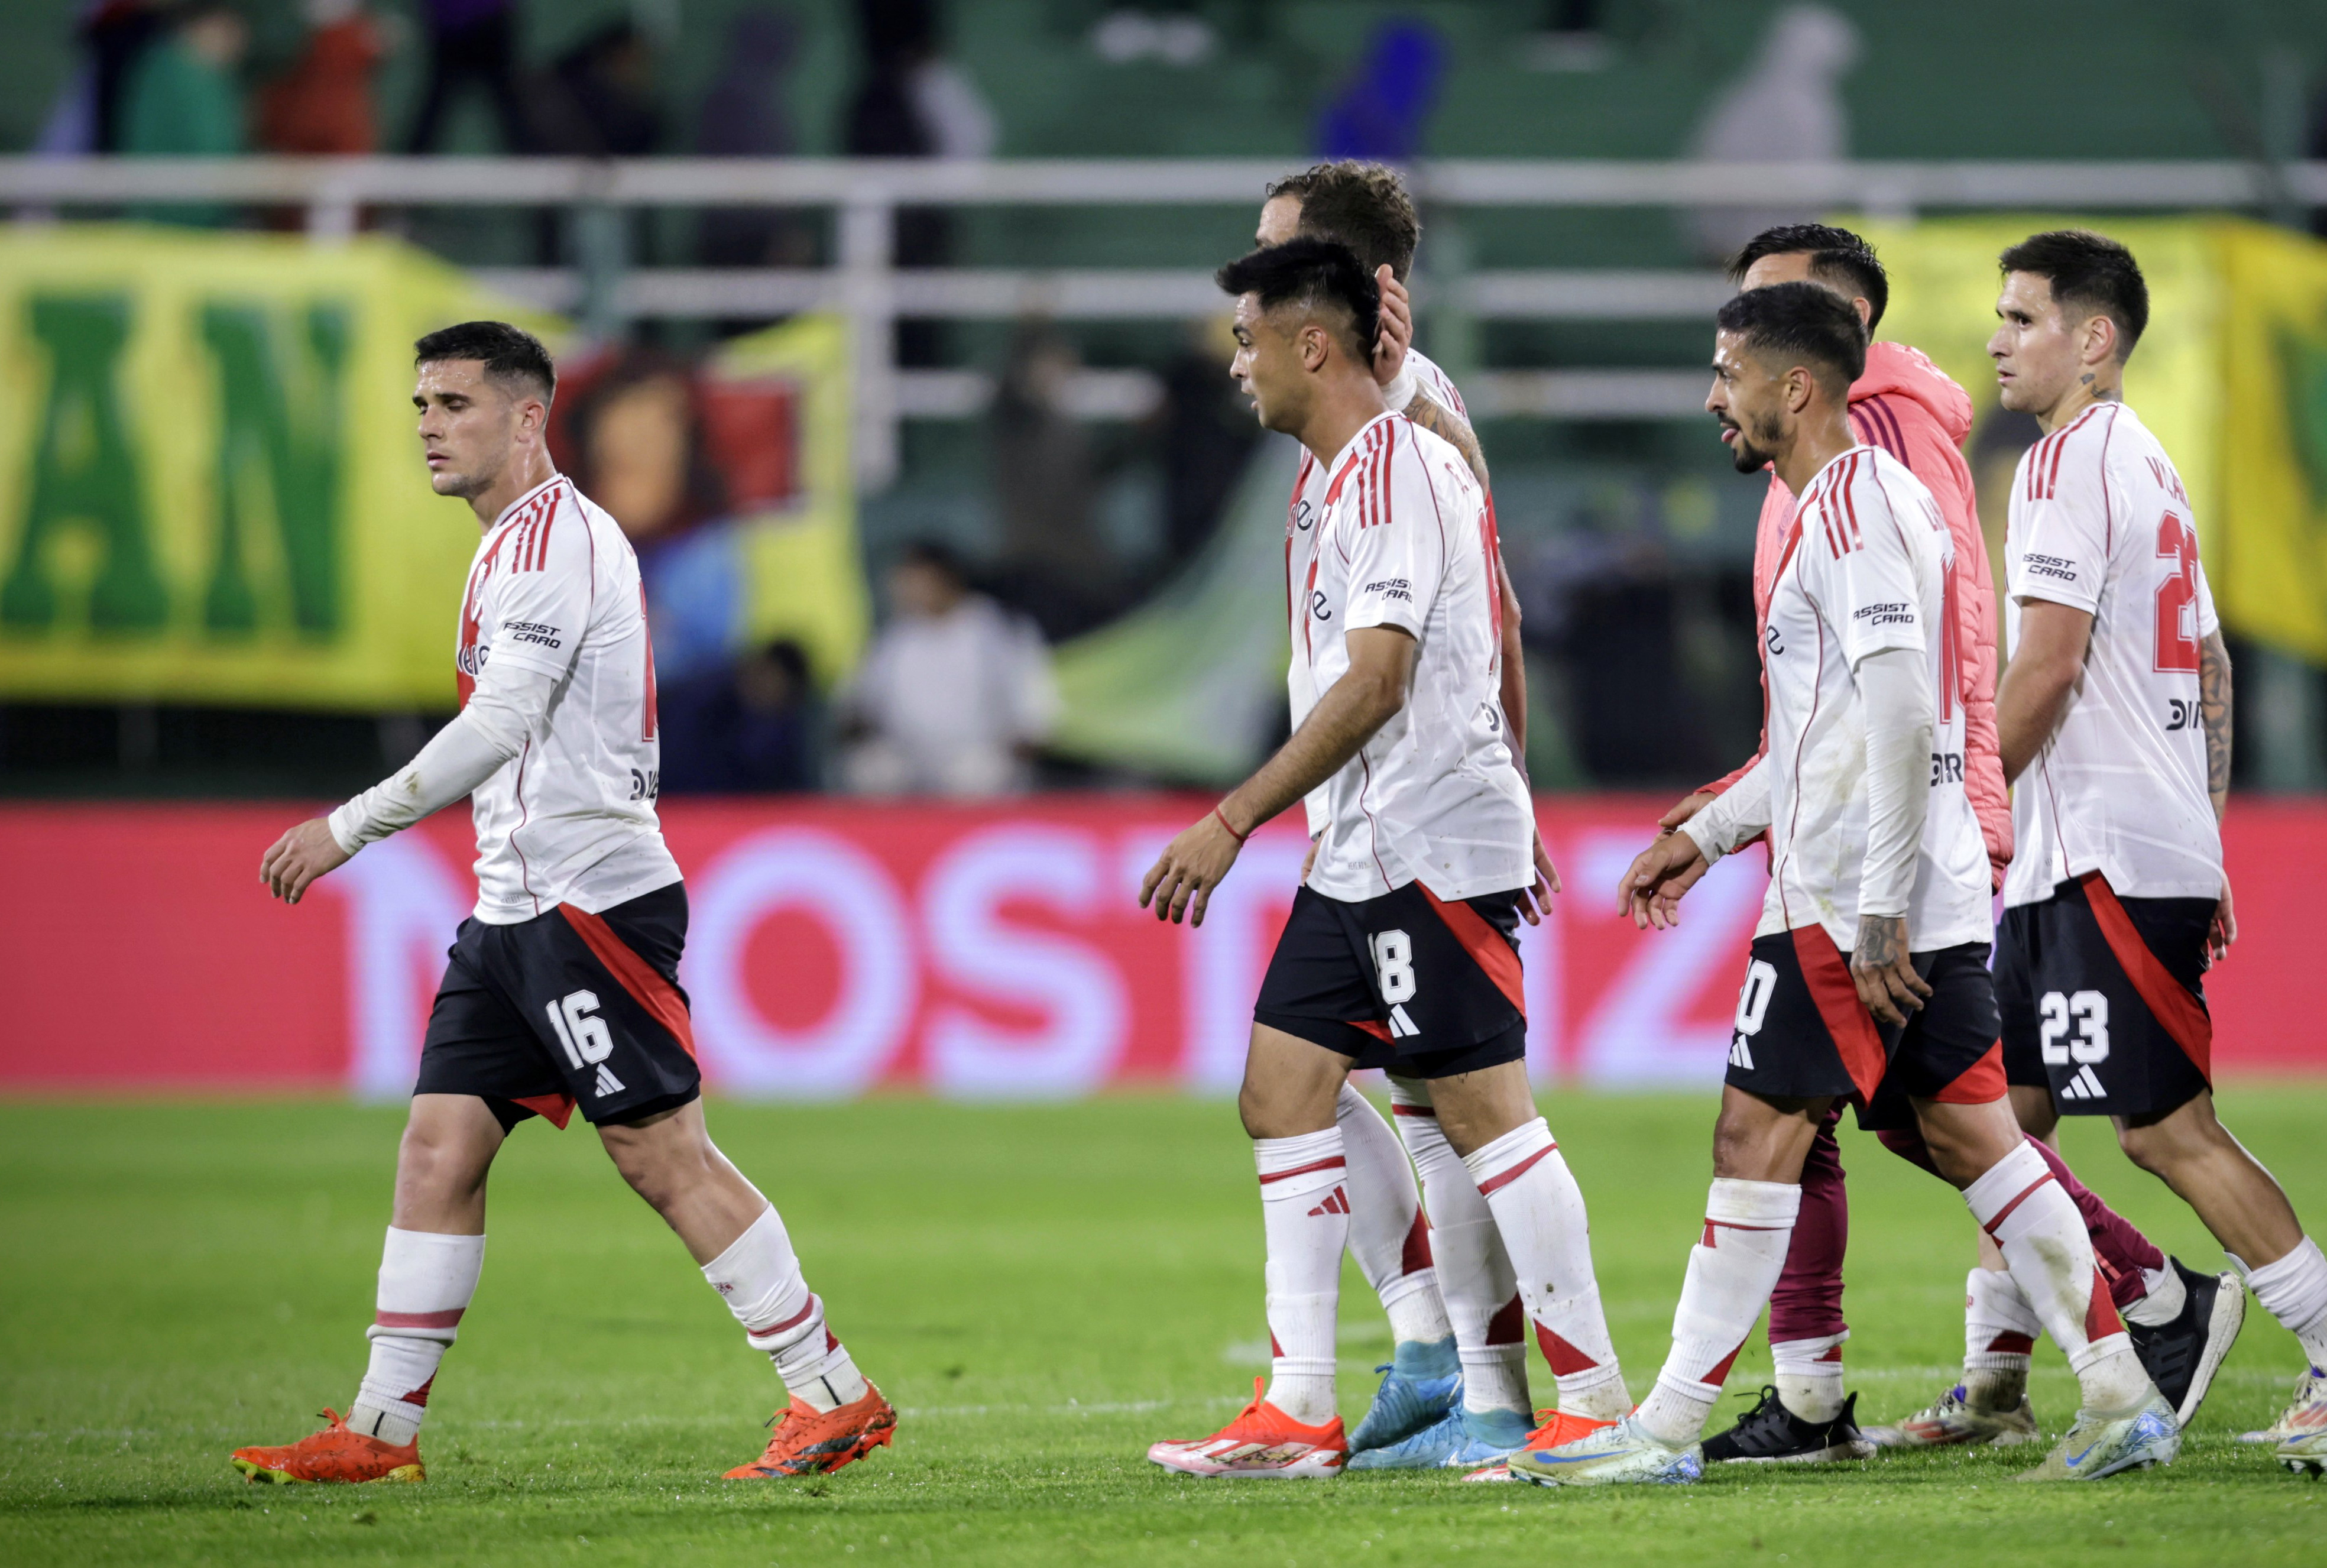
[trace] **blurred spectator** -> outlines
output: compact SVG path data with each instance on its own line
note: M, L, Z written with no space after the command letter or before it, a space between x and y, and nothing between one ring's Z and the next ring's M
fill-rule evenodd
M506 154L518 154L533 149L519 79L515 0L421 0L428 35L428 71L423 99L407 140L407 151L416 154L436 152L454 94L464 87L478 87L487 94Z
M1847 16L1823 5L1796 4L1777 14L1753 61L1743 75L1715 100L1689 145L1690 157L1715 162L1772 163L1824 162L1846 158L1850 150L1848 116L1840 84L1857 63L1861 35ZM1688 215L1689 231L1702 257L1724 262L1754 235L1771 226L1818 220L1824 210L1810 208L1704 207Z
M994 115L972 80L941 56L932 0L857 0L856 9L866 66L866 76L849 103L843 136L844 150L850 155L902 158L985 158L993 154L997 138ZM895 215L892 260L902 267L934 267L947 265L953 248L950 215L941 209L902 208ZM898 324L897 360L905 366L938 363L941 337L934 322L912 319Z
M1164 399L1155 422L1157 452L1163 474L1165 548L1168 565L1174 568L1195 557L1211 539L1260 434L1252 408L1227 371L1236 348L1224 316L1192 323L1182 348L1164 370Z
M1419 154L1446 64L1446 48L1439 33L1426 22L1397 18L1379 24L1366 45L1355 76L1326 107L1319 127L1319 154L1328 159L1357 158L1392 163L1410 162Z
M818 717L806 656L797 642L780 639L749 652L732 667L664 686L659 700L662 761L661 789L666 793L734 794L808 791L819 787L814 745Z
M238 72L248 45L248 27L238 11L223 3L199 3L178 9L168 30L140 52L124 79L119 110L120 152L128 155L167 157L229 156L245 151L245 107ZM137 210L136 217L154 221L207 227L226 223L229 209L216 203L156 205Z
M693 150L703 156L767 157L789 155L798 149L788 105L787 78L798 57L800 28L792 14L771 7L743 11L731 20L723 67L704 98ZM803 267L816 265L815 223L798 210L722 207L704 211L697 229L696 259L704 266ZM746 331L763 322L738 321L721 324L725 331Z
M1046 637L1056 642L1102 623L1123 606L1117 566L1098 527L1094 504L1100 477L1089 431L1067 406L1068 386L1081 366L1072 341L1045 322L1020 323L991 413L992 461L1003 535L1000 582L1005 598L1037 621Z
M359 155L376 152L378 145L372 79L388 50L383 30L359 0L305 0L306 40L294 65L263 89L259 102L258 139L265 151L291 155Z
M655 152L660 138L663 115L657 98L655 52L646 33L627 19L612 22L589 34L558 56L545 77L530 87L536 107L535 149L545 154L599 157L634 157Z
M53 105L33 147L34 153L54 156L75 156L119 152L119 105L122 86L130 68L147 47L167 30L168 19L159 0L86 0L74 30L84 54Z
M1057 702L1046 650L1033 626L1014 621L990 599L970 593L960 560L941 544L924 542L909 546L888 577L892 618L841 695L845 733L852 742L843 763L847 787L859 793L987 796L1024 790L1033 781L1033 757L1054 722Z

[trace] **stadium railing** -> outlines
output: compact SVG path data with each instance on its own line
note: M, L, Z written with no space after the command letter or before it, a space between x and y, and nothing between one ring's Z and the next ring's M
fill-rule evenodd
M621 225L599 223L587 267L488 270L480 275L510 295L576 315L599 332L631 319L742 317L835 309L855 328L858 478L877 490L895 474L901 420L975 415L992 394L978 371L902 369L892 361L892 323L901 316L952 318L1168 319L1212 314L1220 302L1201 269L898 269L892 264L892 212L901 206L1248 206L1287 165L1277 160L993 161L421 158L175 160L0 158L0 204L26 216L157 201L203 201L304 208L309 238L329 244L355 234L366 207L565 207L593 219L630 208L822 207L835 211L835 264L817 269L630 269L621 255ZM1453 161L1420 164L1412 180L1424 201L1451 208L1796 207L1903 219L1931 209L2245 210L2286 218L2327 202L2327 163L2155 162L1874 162L1751 164L1601 161ZM1717 273L1669 270L1481 270L1439 282L1439 308L1481 320L1645 320L1702 318L1728 291ZM1696 414L1703 393L1701 372L1630 369L1493 372L1466 380L1481 415L1637 419ZM1096 418L1135 417L1154 403L1156 386L1143 371L1084 371L1069 392L1079 413Z

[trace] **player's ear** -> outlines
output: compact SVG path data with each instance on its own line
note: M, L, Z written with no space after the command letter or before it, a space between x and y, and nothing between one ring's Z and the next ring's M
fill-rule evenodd
M1304 323L1300 330L1297 345L1304 369L1313 372L1322 369L1330 352L1331 334L1322 323L1313 320Z
M2083 339L2080 357L2086 364L2098 364L2116 358L2119 337L2114 319L2105 313L2097 312L2087 319L2083 325Z

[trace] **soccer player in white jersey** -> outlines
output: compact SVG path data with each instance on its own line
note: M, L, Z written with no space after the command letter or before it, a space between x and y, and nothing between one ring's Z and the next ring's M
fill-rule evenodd
M2012 492L2006 548L2010 659L1998 690L1999 732L2020 849L2006 882L1997 968L2007 1073L2028 1125L2048 1131L2058 1114L2111 1116L2126 1153L2189 1201L2262 1305L2299 1339L2309 1365L2285 1414L2249 1440L2272 1442L2289 1464L2327 1469L2327 1262L2271 1176L2217 1120L2210 1091L2210 1027L2201 977L2227 950L2237 931L2218 825L2228 800L2232 714L2230 667L2201 564L2194 510L2170 457L2122 398L2123 369L2148 320L2146 284L2128 250L2101 235L2070 230L2038 234L2003 252L1998 329L1989 344L2004 407L2033 415L2046 434L2021 461Z
M481 321L443 329L416 343L418 433L435 490L468 501L483 530L460 609L456 661L462 710L405 769L331 813L292 827L264 854L260 874L274 894L295 905L312 883L375 841L472 794L480 900L459 929L429 1022L397 1169L366 1372L348 1416L290 1445L237 1449L232 1463L254 1481L422 1480L417 1437L439 1365L477 1288L483 1259L487 1174L511 1128L536 1114L564 1128L577 1105L627 1181L665 1218L791 1395L762 1458L727 1473L741 1479L829 1471L891 1442L897 1416L829 1330L773 1206L715 1148L706 1129L686 995L676 983L687 919L682 877L660 835L655 806L659 760L653 660L637 560L618 525L553 468L545 436L556 372L543 345L513 325Z
M1360 1093L1345 1085L1340 1101L1351 1208L1349 1250L1390 1319L1394 1355L1366 1414L1350 1435L1350 1469L1429 1468L1492 1464L1529 1441L1532 1406L1527 1377L1524 1305L1485 1199L1439 1128L1426 1081L1395 1076L1390 1082L1396 1133ZM1404 288L1420 237L1419 215L1397 171L1374 163L1343 161L1317 165L1272 184L1261 211L1255 242L1265 247L1302 236L1343 244L1375 277L1383 300L1374 370L1387 405L1458 447L1478 481L1494 529L1492 496L1482 453L1452 380L1410 344L1412 325ZM1304 452L1288 509L1285 562L1288 628L1298 635L1297 592L1313 556L1330 474L1314 454ZM1496 589L1500 606L1500 714L1514 763L1523 773L1527 703L1519 606L1496 546ZM1557 877L1535 842L1542 910L1534 888L1521 892L1521 917L1539 921ZM1287 671L1292 719L1296 725L1315 700L1305 667L1295 660ZM1321 787L1305 803L1313 847L1327 821L1326 793Z
M2003 1078L1987 957L1989 874L1980 826L1965 792L1958 630L1948 606L1953 541L1930 492L1890 454L1853 439L1847 391L1864 369L1866 330L1849 300L1817 283L1790 282L1741 293L1718 313L1714 385L1707 401L1741 473L1769 466L1799 499L1771 584L1763 639L1768 749L1742 780L1634 861L1619 891L1634 919L1696 866L1768 832L1772 871L1738 1005L1702 1238L1691 1252L1667 1364L1637 1413L1601 1433L1509 1461L1513 1472L1550 1485L1696 1480L1701 1429L1780 1273L1798 1208L1802 1164L1821 1118L1837 1097L1855 1098L1869 1125L1911 1113L1939 1174L1958 1187L2079 1376L2085 1403L2075 1427L2032 1476L2083 1479L2173 1459L2181 1433L2130 1347L2098 1274L2081 1216L2012 1118Z
M1263 1204L1273 1378L1236 1420L1209 1438L1154 1444L1151 1461L1197 1476L1320 1477L1339 1474L1348 1453L1333 1377L1340 1261L1350 1227L1347 1144L1336 1109L1350 1069L1375 1063L1429 1083L1442 1132L1486 1199L1538 1331L1574 1354L1562 1397L1613 1414L1629 1405L1599 1302L1582 1197L1534 1104L1526 1075L1517 900L1533 882L1531 804L1509 751L1497 692L1496 567L1482 497L1460 453L1386 406L1371 369L1379 291L1350 249L1328 241L1300 238L1257 250L1221 270L1221 286L1237 298L1235 371L1266 427L1294 434L1330 471L1292 652L1316 695L1290 740L1258 771L1168 845L1143 881L1140 898L1163 918L1198 920L1249 832L1323 785L1326 826L1258 996L1239 1110L1254 1144Z

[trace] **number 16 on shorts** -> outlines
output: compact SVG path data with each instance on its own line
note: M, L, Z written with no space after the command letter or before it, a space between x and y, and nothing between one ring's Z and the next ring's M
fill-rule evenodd
M601 1003L595 993L584 988L545 1004L546 1015L575 1069L596 1067L596 1096L621 1092L624 1087L603 1064L614 1047L606 1021L596 1014Z

